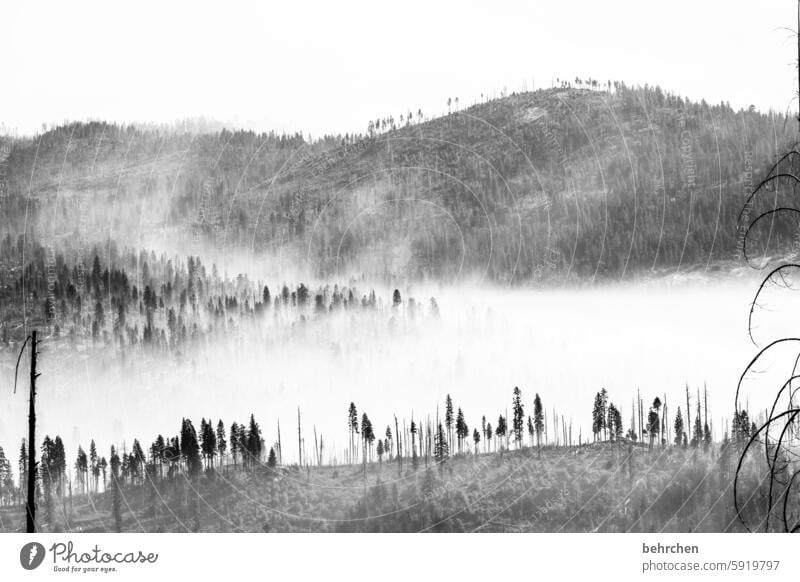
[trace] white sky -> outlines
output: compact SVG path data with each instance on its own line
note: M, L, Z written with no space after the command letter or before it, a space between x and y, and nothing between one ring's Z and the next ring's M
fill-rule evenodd
M180 0L122 2L71 0L0 0L0 46L6 47L0 63L0 122L26 133L39 129L42 123L89 118L122 121L166 121L202 115L233 123L255 122L258 129L299 130L316 135L327 131L365 131L368 120L421 108L426 115L445 111L447 98L459 96L462 107L488 93L550 85L555 78L587 77L655 84L694 98L785 111L794 98L796 48L786 27L796 26L796 3L789 0L740 1L692 0L522 1L493 0L479 4L440 1L356 2L351 0L258 2L218 0L208 5Z

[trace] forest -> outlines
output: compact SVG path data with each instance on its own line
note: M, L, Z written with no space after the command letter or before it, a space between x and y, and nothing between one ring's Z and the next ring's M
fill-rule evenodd
M306 277L328 279L340 273L362 273L375 280L443 278L453 280L473 277L497 283L523 285L565 284L642 277L655 272L729 267L741 254L740 209L758 176L793 139L787 116L689 100L655 86L628 87L624 83L577 79L550 89L508 94L460 108L456 99L444 117L427 117L420 111L375 118L362 133L316 137L224 130L190 134L177 127L121 126L100 122L67 124L13 143L7 156L3 230L54 244L67 256L112 236L116 242L134 247L178 249L182 255L243 252L256 256L280 256L305 270ZM775 225L769 248L772 254L791 241L791 225L783 219ZM780 202L787 193L775 192Z
M568 318L574 289L597 288L594 312L614 314L609 288L622 293L623 308L634 309L625 287L691 273L724 274L797 254L795 214L773 210L792 203L793 189L760 185L759 175L781 176L774 159L792 143L787 116L689 100L655 87L576 79L548 89L503 95L464 106L448 98L448 114L430 118L420 111L375 117L361 133L323 136L84 122L51 127L32 137L2 140L0 215L0 365L4 387L14 377L15 412L24 396L26 367L42 349L39 373L47 384L44 419L34 438L0 443L0 532L26 530L26 492L34 492L37 532L226 531L324 532L425 531L800 531L793 453L783 443L797 435L797 415L790 417L776 442L773 425L781 392L770 410L737 396L710 410L708 392L695 381L654 388L616 390L615 402L599 378L581 384L595 393L577 408L560 403L580 387L529 381L548 354L540 345L564 354L563 369L589 367L587 354L572 355L573 344L599 334L600 324ZM461 386L476 387L480 363L468 341L487 341L477 352L498 368L527 359L526 376L481 387L480 403ZM482 295L453 317L453 301L474 291L470 283L508 294L513 303L506 311L497 295ZM47 425L69 403L82 409L70 435ZM644 351L651 340L644 335L591 351ZM642 376L644 386L675 365ZM491 332L509 340L497 354ZM543 291L565 290L560 304ZM659 312L652 294L642 301ZM752 229L755 216L770 227ZM298 414L285 416L287 401Z
M735 412L720 441L712 440L708 407L698 389L692 412L688 385L685 408L670 414L658 396L649 405L640 394L626 431L621 409L613 404L604 388L597 392L591 409L592 435L573 434L572 422L546 407L538 392L528 403L517 386L510 394L511 411L480 419L471 431L464 412L448 394L441 412L424 418L390 419L384 430L352 402L341 414L349 439L346 449L329 451L322 436L314 433L313 448L307 448L299 409L296 429L261 427L254 414L244 423L202 418L196 428L191 419L183 418L178 432L103 450L92 439L86 449L79 445L75 460L66 458L62 437L45 435L41 443L36 486L39 531L641 531L742 531L744 519L775 532L797 527L800 517L780 504L765 509L764 460L755 454L736 469L747 443L760 442L747 410ZM0 447L0 529L20 532L24 526L23 498L29 476L23 439L17 476ZM738 514L728 502L734 474L739 474L742 502ZM283 448L299 447L298 463L283 463Z

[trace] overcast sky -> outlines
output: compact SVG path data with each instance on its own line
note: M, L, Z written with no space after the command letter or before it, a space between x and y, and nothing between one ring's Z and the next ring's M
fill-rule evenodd
M0 0L4 50L0 88L0 122L26 133L39 129L42 123L91 118L119 121L166 121L202 115L233 123L255 122L258 129L297 130L310 133L365 131L368 119L422 109L425 114L442 113L448 97L459 97L462 107L487 94L549 86L557 78L587 77L653 84L698 99L784 111L794 104L796 47L787 28L796 26L796 3L788 0L747 1L677 0L656 3L641 0L519 1L494 0L478 3L405 0L401 2L331 0L320 2L285 0L278 2L217 1L208 5L183 0L122 2L70 0Z

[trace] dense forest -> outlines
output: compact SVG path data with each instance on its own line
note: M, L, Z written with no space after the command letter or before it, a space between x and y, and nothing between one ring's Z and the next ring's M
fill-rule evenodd
M359 291L354 280L347 286L327 285L312 289L302 283L291 288L285 283L271 287L262 282L251 281L245 273L232 278L221 276L213 264L208 270L199 257L188 256L184 262L178 257L119 248L113 241L70 259L22 236L14 240L8 234L0 243L0 260L5 267L0 272L0 343L6 347L13 341L21 341L26 325L38 327L55 338L89 340L90 345L141 348L157 351L185 352L188 344L202 342L218 333L242 329L250 322L261 322L267 318L273 325L290 328L293 323L335 312L387 312L390 318L401 312L395 308L402 304L403 317L412 318L438 314L438 304L433 297L422 303L395 290L391 298L377 297L374 290Z
M737 218L755 178L791 140L787 117L750 110L735 111L726 104L696 103L658 88L577 80L552 89L512 94L459 109L458 102L444 117L428 118L420 112L375 118L363 132L319 138L225 130L192 134L178 129L112 125L100 122L68 124L13 143L7 158L7 189L2 220L4 232L29 234L68 253L110 237L129 246L149 248L166 241L186 255L241 251L261 256L278 254L313 277L326 279L341 272L363 273L372 278L455 278L473 276L506 283L579 281L618 278L656 271L715 267L740 258L741 234ZM780 220L773 231L772 246L789 243L791 227ZM758 200L765 207L779 203L784 194L777 191L775 200Z

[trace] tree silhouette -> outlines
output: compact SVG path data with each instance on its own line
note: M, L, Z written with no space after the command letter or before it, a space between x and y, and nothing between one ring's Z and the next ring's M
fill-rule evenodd
M247 452L248 465L251 466L256 465L260 462L263 446L263 441L261 435L261 430L259 425L256 421L252 413L247 431L245 448Z
M456 421L456 433L458 441L458 447L459 453L463 452L464 444L469 435L468 427L465 421L465 418L462 410L459 406Z
M543 409L541 399L537 392L534 399L534 413L533 418L534 424L534 428L536 432L536 440L537 448L540 448L541 444L541 437L544 427Z
M660 433L660 419L659 412L661 405L660 399L657 396L654 400L649 412L647 420L647 430L649 437L649 449L652 449L654 440L657 439Z
M495 430L495 435L501 439L505 437L507 433L507 424L506 420L503 415L499 415L497 423L497 426ZM502 441L501 443L501 450L502 448Z
M601 392L597 392L595 397L592 414L592 430L595 442L597 441L601 432L603 431L605 423L605 417L603 400Z
M513 411L513 430L516 447L520 449L524 431L524 410L522 402L521 391L519 387L515 387L513 391L512 407Z
M350 435L350 462L352 463L356 461L355 435L359 433L358 415L355 404L351 401L348 412L348 427Z
M87 455L80 445L78 448L77 456L75 464L76 476L78 480L79 492L82 494L86 492L86 481L85 476L88 471Z
M227 443L224 422L220 419L218 422L216 430L216 437L217 451L219 455L220 459L220 465L224 464L225 455L227 448Z
M96 445L93 438L90 442L89 460L92 479L94 493L98 491L98 484L100 472L99 461Z
M674 430L675 434L674 439L674 444L678 446L682 445L684 441L684 424L680 406L679 406L675 416L674 423Z
M446 436L442 424L438 422L434 445L434 457L437 462L441 463L447 459L449 455L449 449Z
M445 404L445 426L447 427L447 431L448 447L452 441L452 429L454 420L454 416L453 403L450 394L447 394Z
M412 416L410 427L410 431L412 442L412 467L415 472L418 466L418 458L416 446L416 436L418 433L418 428Z
M180 436L180 454L186 465L187 471L191 477L196 478L199 474L202 467L202 463L200 455L200 448L198 443L196 431L190 419L183 418Z
M112 444L109 463L111 470L112 515L114 520L116 531L121 533L122 529L121 506L121 497L119 480L120 476L120 459L114 446Z
M232 422L230 430L230 446L231 454L233 459L234 467L235 469L237 466L237 459L241 451L241 441L239 437L239 426L236 422Z
M371 460L371 446L375 439L371 421L369 419L366 413L363 412L361 422L361 435L363 443L364 452L363 453L363 460L366 465L368 458Z

